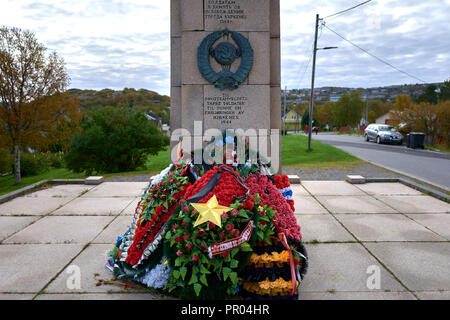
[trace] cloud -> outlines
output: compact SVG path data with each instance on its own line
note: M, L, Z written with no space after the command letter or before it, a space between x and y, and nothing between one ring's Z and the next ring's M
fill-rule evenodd
M106 87L116 89L126 87L145 88L165 94L170 93L170 1L126 0L1 0L0 5L0 20L2 24L32 30L50 50L54 50L65 59L72 82L70 87L100 89ZM377 0L338 16L325 19L328 26L351 41L399 68L429 82L438 82L448 78L450 74L449 60L450 44L448 40L450 25L447 21L450 7L450 0L442 1L411 0L407 1ZM316 12L324 17L355 5L359 1L349 0L281 0L282 87L303 88L310 86L312 45ZM318 42L319 47L338 46L337 50L319 51L317 57L316 86L334 86L367 87L418 82L370 57L324 28Z

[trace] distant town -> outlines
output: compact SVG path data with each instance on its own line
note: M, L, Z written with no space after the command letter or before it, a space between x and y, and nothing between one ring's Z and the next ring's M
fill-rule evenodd
M384 102L395 102L397 96L402 95L407 95L412 99L423 94L426 88L430 83L426 84L415 84L395 85L383 87L363 88L331 87L314 88L314 102L317 104L322 104L328 102L337 102L343 94L349 94L353 91L359 91L363 100L371 100L378 99ZM282 90L282 97L286 96L286 103L288 104L295 105L299 103L309 103L311 89L292 89L285 92ZM438 87L443 83L432 83Z

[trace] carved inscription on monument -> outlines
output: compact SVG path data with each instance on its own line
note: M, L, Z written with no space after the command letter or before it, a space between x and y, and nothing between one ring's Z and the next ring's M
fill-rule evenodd
M247 19L246 11L239 3L239 1L233 0L206 0L205 15L205 19L210 20L215 20L221 24L225 23L227 24L235 22L237 20L243 20Z
M204 111L205 119L209 119L211 123L215 123L220 124L221 127L227 127L232 128L242 123L240 120L244 117L245 111L248 106L248 97L244 96L237 96L226 93L222 93L221 95L213 96L209 96L205 97L204 107Z

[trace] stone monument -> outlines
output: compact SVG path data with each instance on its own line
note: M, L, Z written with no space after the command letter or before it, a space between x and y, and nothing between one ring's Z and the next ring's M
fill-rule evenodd
M209 129L255 129L258 135L266 134L265 140L260 138L259 144L267 143L271 161L280 163L281 96L280 79L280 13L279 0L171 0L171 129L173 134L179 129L176 137L172 137L172 146L178 138L189 134L193 137L201 136Z

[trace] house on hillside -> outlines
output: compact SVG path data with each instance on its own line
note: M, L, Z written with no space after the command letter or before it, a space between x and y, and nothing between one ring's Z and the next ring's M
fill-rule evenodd
M282 119L283 127L284 129L284 124L286 124L286 130L298 130L300 129L301 119L301 115L297 112L293 110L287 109L285 114L283 109L282 111Z
M375 123L380 124L391 124L393 115L392 111L390 111L386 113L377 118L376 117Z
M161 127L162 123L162 119L158 116L154 114L150 111L146 113L146 116L149 121L153 121L156 125L156 126Z

